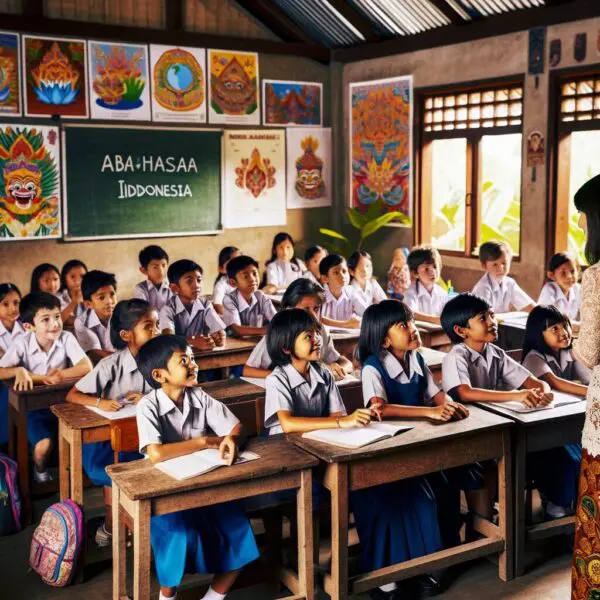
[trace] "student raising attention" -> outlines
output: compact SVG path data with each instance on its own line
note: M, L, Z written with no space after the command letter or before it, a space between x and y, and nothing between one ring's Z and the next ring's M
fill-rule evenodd
M578 269L577 264L573 256L567 253L561 252L552 256L548 265L547 276L549 281L545 283L542 289L537 304L554 306L560 311L565 314L571 319L575 320L578 319L581 302L580 290L581 286L578 282Z
M271 257L266 264L266 285L263 291L268 294L275 294L276 292L285 290L290 283L302 276L306 269L305 265L301 260L294 256L294 242L292 237L286 232L280 232L274 236Z

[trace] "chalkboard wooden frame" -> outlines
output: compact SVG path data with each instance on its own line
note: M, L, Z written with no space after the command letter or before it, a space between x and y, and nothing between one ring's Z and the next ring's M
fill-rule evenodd
M225 172L223 138L224 128L216 127L198 127L135 125L130 125L121 123L109 124L71 123L63 124L60 131L61 139L60 147L61 159L62 199L62 242L73 242L118 239L134 239L203 236L224 234L223 220L225 207L224 188L224 178ZM208 132L220 132L222 135L220 147L220 196L219 200L220 222L219 228L213 230L184 232L136 233L85 236L75 235L69 235L68 224L67 162L66 158L67 148L66 136L68 130L81 128L92 129L96 128L121 130L128 129L155 131L160 130L165 131Z

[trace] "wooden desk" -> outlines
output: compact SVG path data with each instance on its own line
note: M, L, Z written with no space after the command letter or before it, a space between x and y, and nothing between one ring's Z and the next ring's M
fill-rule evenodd
M504 580L512 579L513 534L510 441L511 421L473 406L469 419L437 426L425 421L397 421L409 424L414 428L391 439L355 450L351 450L305 439L298 435L287 436L295 445L313 454L327 464L323 485L331 491L332 523L332 550L331 573L325 576L324 588L333 600L345 600L351 594L361 593L378 586L451 566L455 564L492 554L499 554L499 577ZM485 538L463 545L350 578L348 574L348 540L349 492L492 458L498 458L498 474L499 526L475 516L474 526Z
M429 324L425 327L417 323L417 328L419 332L423 346L430 348L443 348L451 345L451 342L449 338L444 332L441 325Z
M355 332L350 331L344 332L331 332L330 334L335 347L338 352L349 360L355 365L358 366L358 362L355 356L355 351L358 344L360 333L360 329L356 329Z
M526 461L528 453L559 447L571 443L580 442L585 418L586 401L551 409L525 413L516 413L500 406L481 406L486 410L511 419L515 424L513 431L514 482L515 530L515 575L519 576L525 573L525 552L527 542L572 532L574 528L574 517L570 516L534 525L527 523L527 512L525 504L526 484Z
M133 520L134 557L133 600L148 600L150 596L150 569L151 565L150 520L153 516L255 496L266 493L290 489L297 489L298 549L298 575L294 578L287 576L286 581L293 594L288 600L312 600L314 595L312 508L312 468L318 464L317 459L281 439L254 439L246 447L262 456L260 460L227 468L222 468L188 480L177 481L155 468L148 459L110 466L107 471L113 482L113 600L122 600L129 597L126 591L126 543L124 522L119 517L120 510Z
M228 337L225 340L224 346L215 348L208 351L200 351L194 348L194 356L198 364L199 370L203 371L212 369L225 368L233 366L244 365L258 342L259 338L254 337L242 338Z

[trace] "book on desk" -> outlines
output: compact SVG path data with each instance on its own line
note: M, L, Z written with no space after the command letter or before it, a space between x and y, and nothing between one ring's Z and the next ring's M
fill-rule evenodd
M528 407L523 402L516 400L504 402L481 402L480 404L493 408L497 407L507 409L517 413L523 413L534 412L542 410L547 410L563 406L580 402L585 400L585 398L561 392L553 391L553 398L552 402L544 406Z
M393 424L393 423L372 422L368 425L363 427L354 427L346 429L324 429L307 432L302 435L303 438L326 443L346 448L353 449L359 448L380 441L391 438L401 432L410 430L411 426Z
M112 420L117 420L127 418L131 418L136 416L136 404L132 403L124 403L121 409L117 411L106 411L99 408L99 407L87 405L86 408L107 419Z

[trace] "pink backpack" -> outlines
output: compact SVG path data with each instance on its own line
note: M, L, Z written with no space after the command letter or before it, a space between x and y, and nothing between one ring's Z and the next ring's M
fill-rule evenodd
M0 452L0 536L8 535L17 532L21 530L21 504L18 483L18 471L16 462Z
M31 568L37 572L45 583L55 587L62 587L68 585L73 578L85 539L83 514L81 508L71 500L67 499L51 506L44 512L40 523L33 535L30 551L29 563Z

